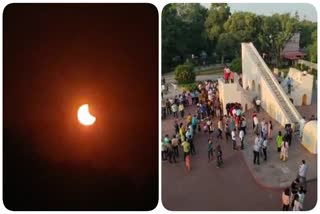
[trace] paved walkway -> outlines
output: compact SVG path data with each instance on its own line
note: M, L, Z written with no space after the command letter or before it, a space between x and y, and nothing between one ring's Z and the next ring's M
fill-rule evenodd
M224 153L224 166L220 169L216 169L214 160L208 163L207 156L207 135L201 132L195 136L195 143L197 154L191 158L192 164L192 170L189 174L185 171L184 164L181 155L178 159L178 164L170 164L167 162L163 162L162 167L162 202L167 209L174 210L281 210L281 195L282 187L289 184L296 176L297 168L300 163L301 159L305 159L309 166L308 180L316 178L316 156L311 155L300 145L298 141L293 141L292 146L289 152L289 157L288 161L284 163L279 160L279 156L275 148L275 142L271 141L268 151L269 159L266 163L262 162L260 166L253 166L252 161L253 156L252 151L252 146L253 140L251 114L247 111L248 125L248 133L246 138L244 151L232 151L231 142L222 141L222 149ZM317 187L317 181L315 180L308 183L308 191L305 203L305 209L310 210L315 206L317 199L316 189ZM162 121L162 134L173 134L173 119L171 115L170 117ZM186 107L186 114L195 112L195 107ZM271 119L264 113L259 113L259 120L263 117L267 120ZM280 125L273 120L275 130L280 129ZM217 120L213 121L216 127ZM272 135L276 136L276 130ZM179 153L183 154L181 148Z
M284 162L280 160L279 153L277 152L277 148L275 140L276 135L279 130L281 130L283 134L283 129L280 124L273 120L272 121L274 127L273 134L273 139L268 141L267 157L268 157L267 161L260 160L260 165L253 165L253 151L252 149L254 141L254 137L252 133L252 120L248 124L248 133L245 141L246 145L245 149L242 151L244 159L251 172L257 183L265 187L272 188L282 188L290 185L292 181L297 175L298 167L303 159L304 159L309 167L307 178L309 180L313 180L317 178L317 155L310 154L301 144L298 136L294 136L291 145L289 149L289 156L288 160ZM261 122L262 117L263 118L270 120L270 117L265 112L261 112L258 117ZM246 112L246 115L252 115L253 110Z

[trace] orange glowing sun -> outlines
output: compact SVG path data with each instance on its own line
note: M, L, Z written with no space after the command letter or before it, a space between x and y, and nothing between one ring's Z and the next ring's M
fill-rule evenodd
M96 119L96 117L92 116L89 111L89 105L87 104L83 104L85 105L80 106L78 110L78 114L77 114L79 122L83 125L88 126L93 125L95 123Z

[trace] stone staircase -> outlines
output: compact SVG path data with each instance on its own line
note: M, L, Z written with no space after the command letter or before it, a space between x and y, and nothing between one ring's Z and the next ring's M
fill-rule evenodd
M266 81L269 85L272 91L276 96L278 100L285 112L289 120L293 125L294 123L294 130L299 130L299 122L301 118L301 116L295 108L283 90L283 89L280 84L276 81L272 73L267 67L265 63L260 56L255 48L252 44L247 44L249 54L252 56L256 64L260 69L258 70L262 71L261 74Z

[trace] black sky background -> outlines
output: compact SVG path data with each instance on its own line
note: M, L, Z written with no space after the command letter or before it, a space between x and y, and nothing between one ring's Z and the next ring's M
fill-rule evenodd
M12 210L149 210L154 208L158 202L158 16L156 8L149 4L11 4L5 8L3 23L3 123L4 130L3 147L3 195L5 207ZM89 103L90 112L98 119L93 126L85 127L79 124L76 117L77 109L83 103Z

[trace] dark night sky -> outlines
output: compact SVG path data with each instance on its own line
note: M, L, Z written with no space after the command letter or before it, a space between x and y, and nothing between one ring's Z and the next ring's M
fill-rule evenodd
M3 33L3 63L3 110L4 144L3 148L4 162L4 202L7 208L17 210L144 210L153 209L158 201L158 16L156 8L148 4L11 4L4 10ZM98 119L92 127L81 126L76 119L77 107L88 102L91 113Z

